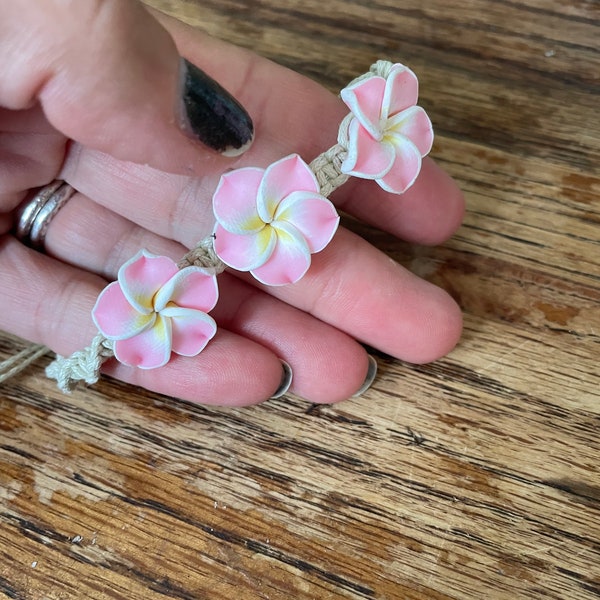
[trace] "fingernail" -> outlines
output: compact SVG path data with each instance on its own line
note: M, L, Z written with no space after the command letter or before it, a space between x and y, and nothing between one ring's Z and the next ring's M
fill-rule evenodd
M358 391L354 394L353 394L352 398L358 397L365 393L371 386L377 374L378 366L375 358L370 355L368 355L369 364L366 377L362 385Z
M281 361L283 373L281 382L279 387L270 399L277 399L283 396L289 389L291 385L293 377L293 373L290 365L286 361Z
M181 118L182 128L187 135L199 140L207 146L226 156L232 157L240 155L248 149L252 142L254 129L251 118L239 102L221 86L204 72L187 60L182 59L182 98L183 108Z

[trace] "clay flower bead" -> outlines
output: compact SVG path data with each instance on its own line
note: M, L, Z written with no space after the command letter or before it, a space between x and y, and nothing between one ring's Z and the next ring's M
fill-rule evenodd
M293 154L270 165L266 170L258 168L244 168L232 171L222 176L213 198L213 208L216 220L214 247L216 253L225 264L239 271L249 271L259 281L268 285L281 285L295 283L305 274L311 263L311 254L321 251L331 240L339 224L339 217L333 204L319 193L319 185L308 165L297 155Z
M119 268L118 280L108 285L100 294L92 312L93 319L100 332L107 338L114 341L114 353L116 358L126 365L149 369L160 367L168 362L172 352L186 356L196 356L216 333L216 323L207 313L215 306L218 296L216 277L199 267L192 266L179 270L174 262L168 257L153 255L143 250Z
M344 174L375 180L384 190L398 194L403 193L413 184L420 170L422 159L431 149L433 141L433 131L431 122L424 109L416 105L418 94L418 81L416 75L404 65L396 64L390 66L387 77L371 73L357 79L341 91L341 97L351 111L340 130L340 144L346 145L348 153L340 169Z

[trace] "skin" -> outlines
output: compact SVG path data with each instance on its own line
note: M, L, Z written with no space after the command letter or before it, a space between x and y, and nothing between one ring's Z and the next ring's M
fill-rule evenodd
M115 277L119 266L142 248L177 259L212 230L211 196L224 169L265 165L294 151L309 160L334 144L339 123L347 111L340 100L312 81L250 53L217 40L135 3L116 0L13 0L0 6L0 185L0 327L66 355L89 344L96 332L89 313L100 290ZM224 405L257 403L271 396L281 381L280 358L291 364L295 376L291 391L313 402L336 402L349 397L363 384L369 363L362 342L403 360L421 364L448 354L460 337L462 322L459 308L446 292L415 276L354 234L341 228L331 244L316 256L307 275L296 285L265 289L248 278L225 273L219 278L221 297L212 314L220 326L216 338L194 359L175 357L164 368L148 371L134 369L109 361L104 372L122 380L186 400ZM426 159L416 184L401 197L391 197L372 182L352 180L331 197L339 208L402 239L419 244L438 244L451 236L462 220L465 200L453 180L430 159ZM180 54L222 83L246 108L255 122L256 138L251 150L239 158L226 160L196 143L180 131L176 113ZM54 218L46 236L46 255L27 249L10 235L15 209L31 189L57 178L65 179L79 191Z

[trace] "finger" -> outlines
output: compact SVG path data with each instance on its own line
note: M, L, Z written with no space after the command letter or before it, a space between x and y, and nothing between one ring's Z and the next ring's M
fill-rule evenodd
M170 35L140 3L116 0L48 2L40 0L15 0L1 4L0 21L0 104L10 109L21 110L40 103L49 122L68 137L126 160L151 164L164 169L187 172L211 161L218 162L216 154L201 150L192 139L202 141L219 151L241 151L252 137L252 124L244 110L223 90L201 72L192 68L182 71L182 62Z
M0 212L11 212L23 197L24 191L34 187L38 187L50 182L60 168L64 159L66 139L49 125L40 108L37 106L31 109L20 111L11 111L0 108L0 129L1 135L0 158Z
M303 312L277 300L227 274L219 277L221 291L218 305L211 313L220 326L264 346L291 366L294 374L291 391L300 396L313 402L335 402L346 399L362 387L368 372L369 363L365 350L351 337ZM178 261L187 250L180 244L148 232L102 207L80 194L76 194L57 215L50 225L46 238L46 252L62 260L101 275L109 280L114 280L121 265L142 248ZM95 241L90 243L91 233Z
M169 396L201 404L231 406L246 406L262 402L270 398L281 385L283 372L280 360L266 348L247 339L224 330L220 329L207 347L197 357L184 357L173 354L171 360L161 368L147 370L126 366L113 360L102 369L105 373L124 381Z
M290 391L314 403L332 403L348 399L362 389L369 375L369 359L364 348L344 332L321 321L308 314L276 299L230 275L225 274L220 278L222 294L213 316L225 327L268 348L292 366L294 376Z
M107 208L158 235L174 239L189 248L211 233L214 227L214 218L211 206L211 200L221 172L203 178L169 175L145 166L122 163L105 154L76 146L71 149L61 176L77 189ZM425 161L423 175L403 197L381 196L364 182L351 188L347 196L342 189L336 199L340 200L351 199L353 211L372 224L397 235L410 242L426 244L439 243L452 234L461 222L464 209L462 195L452 180L432 161ZM258 139L254 145L261 145Z
M4 291L0 298L0 328L36 342L47 345L60 354L67 355L86 346L96 333L90 314L98 294L106 283L102 278L85 272L28 249L9 236L3 236L0 240L0 278ZM176 357L161 369L147 370L125 367L112 361L106 365L106 371L122 380L158 392L195 402L237 405L251 404L267 399L278 389L282 379L281 361L270 350L252 341L222 329L202 353L193 358Z
M47 254L64 262L101 276L108 281L116 279L119 268L142 248L154 254L168 256L176 262L187 252L186 248L177 242L155 234L108 210L80 193L75 193L52 220L47 230L44 246Z
M10 230L13 225L13 217L10 213L23 199L31 188L41 187L53 179L64 160L66 139L49 125L40 108L36 107L21 111L12 111L0 109L0 236Z
M438 359L451 351L459 340L462 329L462 316L458 305L445 291L418 277L351 232L340 228L333 240L323 251L313 256L313 261L307 274L296 284L269 288L269 293L285 302L289 303L342 330L359 340L403 360L413 363L425 363Z
M146 166L119 161L107 154L75 144L71 148L60 176L78 190L104 207L141 227L158 235L172 239L190 247L212 232L214 220L210 203L210 195L220 176L215 173L212 177L194 178L186 176L169 174Z
M367 223L381 228L409 242L425 245L437 245L447 240L460 226L463 220L465 208L464 196L454 181L429 157L423 161L421 172L414 184L401 196L384 195L373 190L376 185L369 181L350 180L345 186L337 206ZM377 201L369 200L374 192L377 197Z

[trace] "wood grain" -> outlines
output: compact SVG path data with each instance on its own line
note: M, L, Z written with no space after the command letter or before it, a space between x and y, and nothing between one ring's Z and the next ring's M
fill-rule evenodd
M0 388L0 597L16 599L116 598L137 599L428 599L590 599L600 597L600 234L599 3L595 0L346 1L286 0L152 0L151 5L310 76L334 91L381 56L408 63L421 77L421 101L434 120L437 137L432 155L459 180L469 203L464 226L440 248L410 247L356 222L349 225L417 273L451 291L465 311L465 336L448 358L427 366L410 366L380 355L380 377L365 397L332 407L312 406L290 396L249 410L195 407L111 381L63 397L43 375L44 361ZM3 358L22 347L22 342L2 334L0 352Z

